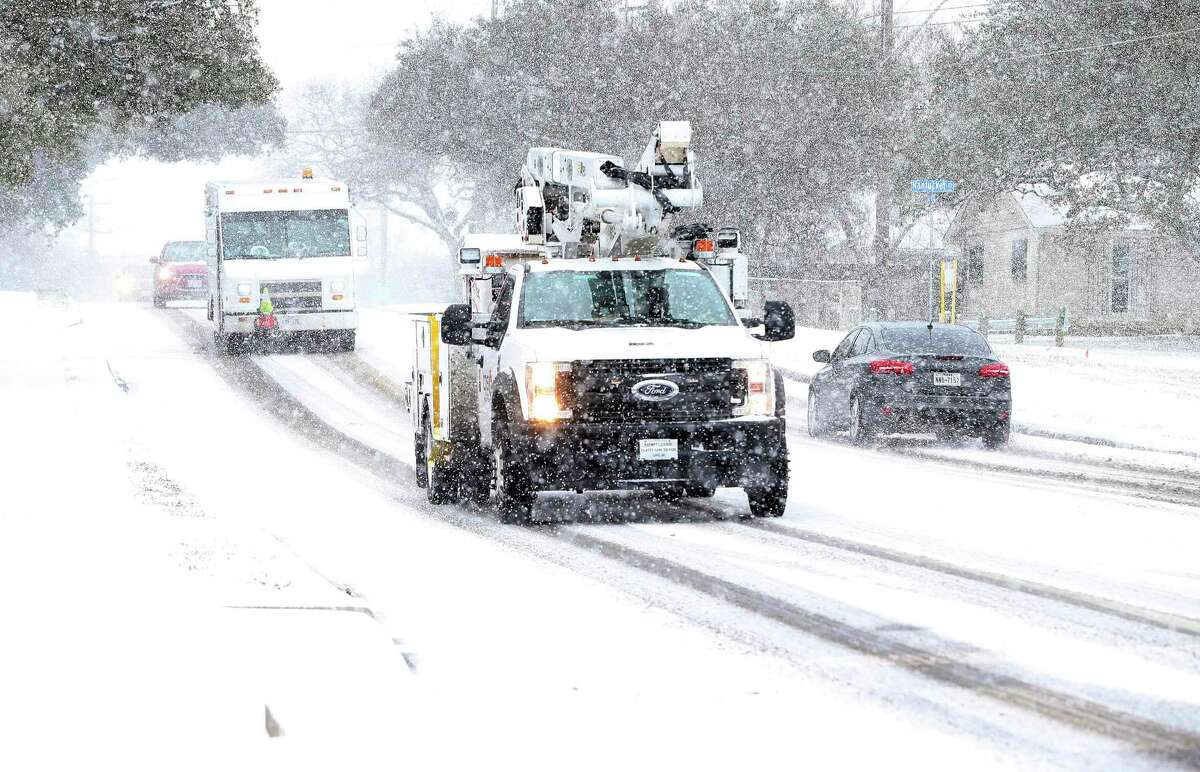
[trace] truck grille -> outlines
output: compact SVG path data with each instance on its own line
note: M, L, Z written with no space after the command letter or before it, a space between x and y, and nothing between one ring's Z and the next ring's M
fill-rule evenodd
M262 292L269 295L276 311L302 310L320 309L322 305L322 286L320 281L294 281L292 282L262 282L261 287Z
M732 417L733 407L742 403L745 397L744 377L734 371L731 359L669 359L665 360L594 360L574 362L569 377L563 378L558 389L564 408L572 409L577 420L586 422L688 421L712 420ZM668 381L679 389L676 394L660 401L648 401L635 395L634 386L646 380Z

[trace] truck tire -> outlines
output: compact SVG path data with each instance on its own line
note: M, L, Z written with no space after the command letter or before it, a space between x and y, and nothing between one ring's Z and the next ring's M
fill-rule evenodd
M789 474L788 454L785 444L770 461L770 482L764 485L752 485L745 488L751 516L756 518L769 517L780 517L785 512L788 492Z
M457 477L451 464L443 460L433 460L434 443L431 424L427 416L424 422L423 450L426 472L426 487L427 499L431 504L438 505L453 503L457 501L458 490Z
M244 335L236 333L224 333L216 332L214 335L214 349L218 355L227 356L233 356L241 353L244 348Z
M501 522L521 524L527 524L531 522L536 495L527 471L511 449L511 444L507 427L503 422L493 430L493 465L495 480L495 498Z
M154 294L152 300L152 304L154 308L166 308L166 300L158 294Z
M424 429L425 422L422 418L421 431L414 434L414 464L415 480L418 488L425 489L428 484L428 471L426 463Z

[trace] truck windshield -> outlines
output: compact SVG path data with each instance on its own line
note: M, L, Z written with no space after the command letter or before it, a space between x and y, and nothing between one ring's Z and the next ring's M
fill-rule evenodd
M171 262L201 262L205 260L207 255L206 242L170 242L163 248L162 259Z
M348 211L344 209L227 213L222 215L222 256L226 259L258 258L262 259L349 256L351 243Z
M736 321L717 285L707 273L693 270L609 271L571 271L532 272L525 280L518 323L522 327L563 327L572 328L624 326L663 326L700 327L714 325L735 325Z

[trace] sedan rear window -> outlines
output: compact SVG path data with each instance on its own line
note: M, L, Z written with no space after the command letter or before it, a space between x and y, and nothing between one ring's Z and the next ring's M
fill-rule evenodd
M945 326L935 326L931 329L925 326L883 327L882 332L884 347L889 351L901 354L918 354L980 356L991 356L992 352L986 340L978 333L965 327Z

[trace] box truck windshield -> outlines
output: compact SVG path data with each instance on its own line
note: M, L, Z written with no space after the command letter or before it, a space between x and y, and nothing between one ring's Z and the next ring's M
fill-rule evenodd
M351 252L351 235L348 209L326 209L322 210L239 212L221 214L222 241L222 256L226 259L258 259L349 256Z

